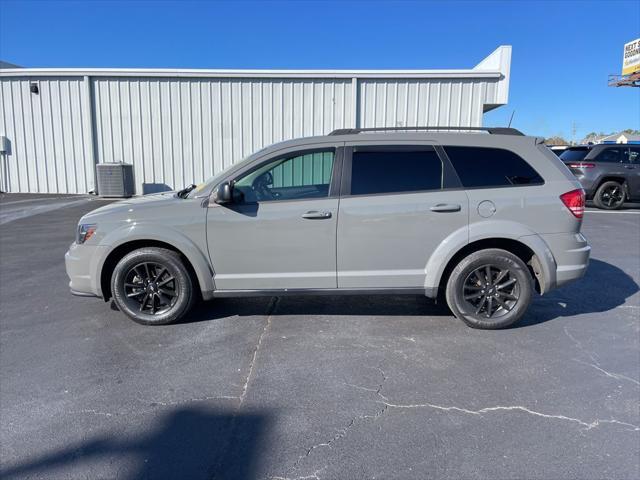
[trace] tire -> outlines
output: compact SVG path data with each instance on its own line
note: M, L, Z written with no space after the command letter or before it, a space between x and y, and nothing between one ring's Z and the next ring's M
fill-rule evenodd
M455 316L472 328L485 329L498 329L507 327L515 323L524 315L532 300L533 278L524 262L518 257L508 251L500 249L488 249L475 252L462 259L449 276L445 293L448 306ZM486 286L487 267L491 277L490 287Z
M195 283L178 253L164 248L150 247L133 251L123 257L115 267L111 281L111 289L114 302L121 311L138 323L146 325L166 325L182 319L192 307L197 297L194 288Z
M594 203L599 208L609 210L614 210L622 207L626 199L626 193L623 185L616 181L606 181L598 188L594 196Z

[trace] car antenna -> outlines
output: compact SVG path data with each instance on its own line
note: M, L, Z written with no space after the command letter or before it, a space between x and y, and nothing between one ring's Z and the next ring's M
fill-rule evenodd
M508 128L510 128L512 123L513 118L515 113L515 109L514 109L510 117L509 123L508 124Z

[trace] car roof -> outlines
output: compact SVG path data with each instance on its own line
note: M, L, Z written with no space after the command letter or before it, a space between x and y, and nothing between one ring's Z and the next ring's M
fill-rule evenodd
M460 145L495 147L542 141L542 138L532 136L497 133L490 134L485 132L455 132L438 130L434 131L365 131L361 133L353 133L347 132L336 135L329 135L302 137L279 142L268 146L256 153L265 154L280 150L314 144L329 143L333 144L354 142L358 143L379 142L392 142L396 141L403 142L413 141Z

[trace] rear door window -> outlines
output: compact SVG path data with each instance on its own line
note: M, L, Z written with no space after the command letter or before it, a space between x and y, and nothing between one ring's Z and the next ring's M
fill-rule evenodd
M624 157L624 151L627 148L606 148L591 159L596 162L613 163L619 163L623 161Z
M544 183L542 178L525 160L515 153L504 149L475 147L460 147L446 146L445 150L453 165L464 187L471 188L483 188L528 185L539 185Z
M373 147L355 148L352 155L351 178L351 195L366 195L388 193L401 193L443 189L443 168L441 159L432 148L426 148L415 151L409 151L402 149L395 150L387 148L377 150Z

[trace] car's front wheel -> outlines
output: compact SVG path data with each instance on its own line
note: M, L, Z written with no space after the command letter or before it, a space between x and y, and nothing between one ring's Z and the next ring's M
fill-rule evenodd
M447 304L457 318L462 319L469 327L484 329L497 329L506 327L516 322L523 316L531 302L533 287L533 279L524 262L514 254L501 249L488 249L475 252L466 257L454 268L449 277L446 288Z
M193 305L196 297L194 289L194 283L179 254L167 249L151 247L132 251L123 257L116 266L113 273L111 287L114 301L119 309L136 322L147 325L162 325L171 323L183 318Z
M594 202L596 206L602 209L612 210L621 208L625 202L626 196L623 185L616 181L606 181L597 190L594 196Z

